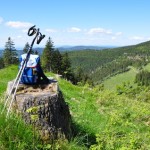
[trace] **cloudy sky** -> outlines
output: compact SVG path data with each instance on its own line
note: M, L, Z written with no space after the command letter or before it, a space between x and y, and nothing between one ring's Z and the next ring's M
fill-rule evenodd
M150 0L38 0L9 0L3 0L0 4L0 48L3 48L7 41L8 37L11 37L15 44L15 47L24 47L25 43L27 42L31 43L33 38L34 37L28 37L27 32L32 25L36 25L37 28L40 28L40 32L46 35L45 39L40 43L39 48L45 45L49 36L52 40L55 46L70 45L93 45L102 46L106 45L117 46L131 45L150 40Z

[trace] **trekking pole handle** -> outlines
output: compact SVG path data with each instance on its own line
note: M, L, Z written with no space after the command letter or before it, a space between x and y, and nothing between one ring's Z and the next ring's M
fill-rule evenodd
M45 36L46 35L42 35L39 31L39 27L37 30L35 27L35 25L33 26L30 28L29 28L28 32L28 36L31 36L35 34L36 32L36 35L32 42L30 50L31 48L32 50L32 47L34 43L36 38L37 38L37 43L38 45L41 41Z
M31 44L30 49L31 50L35 41L39 34L39 28L34 30L36 30L36 35L33 40Z
M39 34L39 37L37 37L37 43L38 45L41 41L45 36L46 35L42 35L39 31L40 36Z
M36 32L36 30L35 25L33 26L30 28L29 28L28 32L28 36L31 36L35 34Z
M36 34L33 40L27 53L27 59L29 56L35 41L37 38L37 43L38 45L41 41L45 36L46 35L42 35L39 31L39 27L37 30L35 27L35 25L33 26L30 28L29 28L28 32L28 36L31 36L35 34L36 32Z

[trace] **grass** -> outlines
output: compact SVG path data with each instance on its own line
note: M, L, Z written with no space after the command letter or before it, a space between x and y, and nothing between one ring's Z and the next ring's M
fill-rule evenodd
M106 90L101 91L101 89L95 88L91 89L88 85L82 86L77 86L73 85L69 82L63 79L58 79L58 82L66 102L69 106L72 119L72 127L73 133L71 141L63 140L59 140L54 143L53 149L70 150L84 150L88 149L95 150L108 149L106 150L119 149L125 150L127 149L131 150L137 149L146 150L150 149L150 126L149 122L150 110L149 112L150 105L149 101L143 101L144 98L150 99L150 94L145 90L146 94L138 93L138 98L136 95L130 99L126 94L122 95L118 95L114 91ZM15 136L15 132L19 134L18 132L24 132L29 129L20 127L17 132L17 120L10 121L9 127L7 127L8 121L6 124L2 118L0 118L0 132L2 132L4 128L8 129L9 133L11 133L11 136L6 134L4 138L0 136L0 144L4 150L11 146L13 142L21 141L20 143L24 142L25 145L32 144L27 141L21 136ZM116 82L121 83L122 79L130 79L130 83L132 81L135 74L133 69L131 69L130 72L126 72L120 79L121 80L117 79L121 74L116 76L116 80ZM13 78L13 74L12 77L4 76L5 80L5 86L3 86L2 91L5 91L8 80ZM1 70L4 72L9 71L13 71L9 68L15 67L14 66ZM29 131L28 137L32 142L32 137ZM11 130L12 123L15 127L15 131ZM46 75L55 76L52 74L48 74ZM115 81L112 88L114 88ZM17 137L13 139L11 137ZM112 81L109 83L112 84ZM16 74L14 71L14 75Z
M122 84L123 83L128 83L128 82L134 86L136 86L136 84L134 82L136 74L138 71L137 69L131 66L129 71L124 73L119 74L112 77L111 77L103 82L105 89L112 90L110 91L115 91L117 86ZM142 68L144 69L150 71L150 64L147 64L147 65Z
M136 73L135 69L131 68L130 71L120 74L119 74L108 79L103 82L105 88L111 90L115 91L114 90L116 89L117 85L120 85L124 82L131 82L129 83L134 84L134 81Z
M96 102L99 106L99 112L107 117L108 117L108 121L105 127L98 133L97 134L97 144L93 145L92 146L93 149L109 149L107 150L116 149L129 149L135 150L133 149L148 150L150 147L150 127L149 129L150 123L149 125L150 117L149 119L150 114L149 107L150 107L150 103L148 102L143 102L140 98L140 100L135 99L137 98L129 98L125 95L116 95L115 93L111 92L106 92L106 91L102 93L101 98Z
M0 95L1 95L5 92L7 87L8 81L10 81L14 79L15 79L16 75L17 77L18 68L14 65L13 65L9 67L4 69L0 69Z
M33 130L31 126L25 124L21 118L22 117L16 116L16 115L12 113L7 119L5 110L1 115L0 113L0 149L3 150L26 150L24 149L32 150L36 148L34 147L41 144L41 143L39 139L38 140L38 136L34 136L34 134ZM3 106L3 98L1 98L0 103L0 112L2 112Z
M148 64L143 68L146 70L150 71L150 63Z
M6 120L6 113L5 111L1 114L3 108L4 100L4 96L3 98L4 93L6 90L8 82L9 81L13 80L17 76L18 70L17 66L13 65L12 66L0 70L0 97L1 95L0 100L0 149L3 150L26 150L24 149L33 150L35 147L35 145L41 144L38 138L38 136L34 137L34 133L32 127L28 125L25 124L21 118L22 117L17 116L14 114L12 113ZM34 143L33 141L34 139Z
M60 80L59 83L65 99L69 105L72 116L74 123L75 130L78 135L85 135L82 142L88 147L98 149L126 149L129 144L129 149L141 149L145 150L150 148L150 139L149 141L150 133L150 129L147 123L150 121L148 116L150 116L150 110L149 112L150 103L142 101L142 99L132 98L128 98L127 95L118 95L114 92L110 92L109 90L100 91L95 88L91 90L88 86L82 87L75 86L71 84L64 80ZM102 148L98 147L102 144ZM120 138L119 140L118 135Z

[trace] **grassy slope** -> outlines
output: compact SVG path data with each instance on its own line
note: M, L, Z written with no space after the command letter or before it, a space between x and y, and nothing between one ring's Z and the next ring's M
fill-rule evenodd
M131 66L130 71L120 74L119 74L108 79L103 82L106 89L112 90L113 91L115 90L117 85L120 85L124 82L130 82L133 86L134 84L134 82L137 71L138 72L133 66L132 68ZM150 64L146 65L143 69L145 69L149 71L150 71Z
M58 80L60 88L62 91L66 102L68 103L73 121L74 137L71 142L67 143L68 142L60 142L55 146L59 145L60 149L65 150L67 149L74 150L86 149L91 146L98 149L128 149L141 149L145 150L150 148L150 142L149 138L150 134L149 122L150 110L149 112L150 105L149 101L144 103L141 98L137 99L129 98L124 95L117 95L116 93L108 91L101 91L97 88L91 89L87 86L81 87L72 85L71 83L62 79ZM12 67L2 70L0 70L0 74L6 72L10 73L10 75L12 71L14 75L10 76L4 75L2 80L6 83L1 87L1 92L5 91L6 85L9 80L14 78L17 72L17 67L12 66ZM13 122L13 127L18 125ZM94 142L97 136L97 144ZM2 141L0 136L0 143Z
M3 150L23 150L27 149L30 150L34 149L34 144L37 146L40 142L38 139L34 138L34 137L33 130L31 126L26 126L20 117L15 115L16 114L11 114L6 120L6 111L5 111L1 114L3 107L3 103L4 97L3 99L3 94L6 90L7 85L8 81L15 79L15 78L17 74L18 70L17 66L10 66L10 67L3 69L0 70L0 110L0 149ZM33 140L33 138L34 139L34 143Z
M116 93L108 91L100 91L96 88L89 90L89 87L78 87L71 84L64 80L60 80L59 82L62 91L65 97L65 100L69 103L71 113L78 133L84 133L86 137L84 138L83 142L87 142L87 145L91 145L94 143L95 135L97 135L97 144L92 146L100 150L101 145L104 149L113 149L129 147L129 149L136 149L139 147L144 150L150 148L149 142L150 130L147 124L149 121L148 117L150 114L149 108L150 104L149 102L143 102L139 97L139 100L133 99L134 98L129 98L124 95L117 95Z
M1 69L0 72L0 96L6 89L8 81L15 79L16 75L17 77L18 68L15 66L11 66L11 67L6 68L8 69Z
M135 72L132 68L130 71L120 74L117 75L108 79L103 82L104 83L104 87L107 89L111 90L115 90L117 85L120 85L124 82L129 82L133 84L136 73Z

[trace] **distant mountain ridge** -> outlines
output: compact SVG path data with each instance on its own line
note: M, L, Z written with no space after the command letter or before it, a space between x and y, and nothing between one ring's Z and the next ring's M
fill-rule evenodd
M61 51L68 51L81 50L99 50L111 48L114 48L116 46L84 46L81 45L77 46L64 46L66 47L62 46L63 47L57 47L57 49L59 49Z
M88 50L101 50L110 48L114 48L116 46L84 46L80 45L82 46L66 46L54 47L57 49L61 52L62 51L73 51ZM44 47L43 48L41 47L35 47L37 48L33 48L33 50L38 52L39 55L41 55L43 51ZM21 48L18 48L17 51L18 55L21 55L23 51ZM0 49L0 57L1 57L3 53L3 49Z

